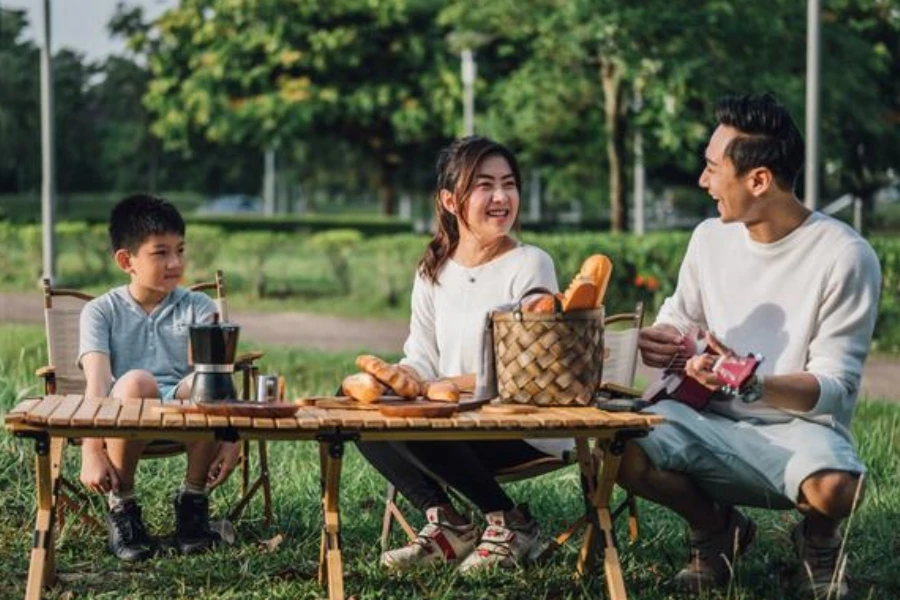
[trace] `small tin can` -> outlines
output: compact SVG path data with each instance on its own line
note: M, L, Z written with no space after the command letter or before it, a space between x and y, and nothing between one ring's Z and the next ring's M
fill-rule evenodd
M259 402L276 402L278 399L278 375L258 375L256 401Z

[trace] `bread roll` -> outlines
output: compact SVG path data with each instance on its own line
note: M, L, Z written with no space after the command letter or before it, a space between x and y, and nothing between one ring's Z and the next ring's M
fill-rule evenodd
M540 313L546 313L551 314L555 312L554 294L538 294L527 299L523 304L522 308L523 312Z
M592 278L579 274L573 280L570 284L565 293L563 303L563 311L580 310L586 310L596 308L597 288Z
M456 385L449 381L439 380L428 383L425 395L428 399L436 401L453 402L459 402L460 396L460 391Z
M595 307L601 306L604 301L613 266L611 260L606 256L602 254L596 254L587 258L583 263L579 274L590 278L593 282L596 288Z
M421 383L409 373L397 366L389 364L376 356L368 355L359 355L356 360L357 367L370 374L389 387L400 396L413 399L421 394Z
M357 373L345 377L342 383L342 387L344 394L362 403L373 403L381 397L384 391L384 387L375 377L368 373Z

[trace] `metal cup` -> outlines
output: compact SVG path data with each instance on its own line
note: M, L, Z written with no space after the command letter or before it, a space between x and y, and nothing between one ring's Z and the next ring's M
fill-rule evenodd
M277 375L259 375L257 380L256 401L264 403L279 401L278 395L279 379Z

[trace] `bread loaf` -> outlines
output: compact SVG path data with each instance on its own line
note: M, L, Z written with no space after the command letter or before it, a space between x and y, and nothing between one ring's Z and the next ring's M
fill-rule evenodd
M601 306L604 301L613 266L611 260L606 256L602 254L596 254L587 258L583 263L579 274L590 278L593 282L596 288L595 307Z
M554 295L545 293L529 297L523 304L522 308L523 312L540 313L546 313L550 314L554 313L556 309L555 302L555 298L562 302L562 295L558 294Z
M375 377L368 373L357 373L345 377L342 383L342 389L344 394L362 403L373 403L383 395L384 387Z
M565 293L563 301L563 311L594 309L596 306L597 288L592 278L579 274L573 280L570 284Z
M408 398L415 398L421 394L421 383L410 374L396 365L392 365L373 355L359 355L356 360L357 367L370 374L393 390L397 395Z
M449 402L459 402L460 396L460 392L457 386L453 382L442 380L428 382L425 395L429 400Z

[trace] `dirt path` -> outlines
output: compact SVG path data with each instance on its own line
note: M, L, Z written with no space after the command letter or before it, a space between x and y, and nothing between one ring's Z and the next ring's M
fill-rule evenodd
M408 331L407 324L387 321L341 318L301 312L287 312L277 313L249 311L232 311L231 319L241 324L243 339L252 340L258 343L334 351L346 350L350 351L365 350L376 352L399 352ZM885 399L900 402L900 360L881 357L869 357L863 373L861 398L867 397ZM38 324L43 322L42 299L38 293L0 293L0 323L31 323ZM653 376L649 369L641 367L640 375L648 379Z

